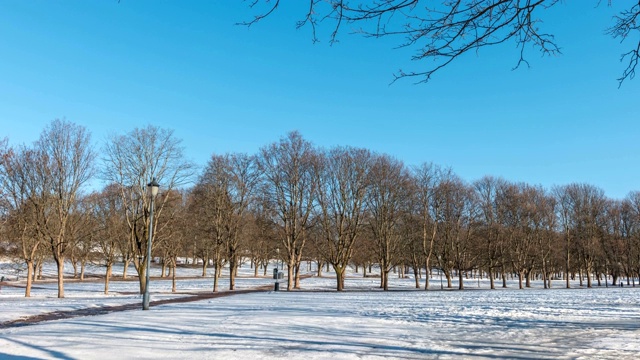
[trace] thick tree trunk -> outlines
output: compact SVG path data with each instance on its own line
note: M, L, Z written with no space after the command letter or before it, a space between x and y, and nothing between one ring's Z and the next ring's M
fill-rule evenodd
M383 285L383 289L384 291L388 291L388 280L389 270L383 270L381 276Z
M420 284L419 280L420 280L418 272L418 267L414 265L413 269L415 282L415 288L418 289L420 288Z
M300 270L301 262L299 261L297 261L295 267L295 277L294 288L296 289L300 289Z
M458 269L459 286L459 290L464 290L463 272L459 270Z
M144 262L138 266L138 278L140 286L140 294L144 294L146 286L146 271L148 270L146 267L146 262Z
M294 267L294 263L291 259L287 265L287 276L288 274L287 283L287 291L289 291L293 290L294 282L293 284L294 278L294 272L293 274Z
M490 282L490 288L491 290L495 290L495 282L494 278L493 269L491 265L488 269L488 275Z
M84 281L86 265L86 260L81 260L81 264L80 279L82 281Z
M502 287L505 288L507 288L507 280L505 270L503 266L502 271L502 275L501 273L502 279L502 283L503 283Z
M339 268L334 266L335 271L336 273L337 291L343 291L344 289L344 278L345 268Z
M174 259L172 266L172 293L175 293L176 291L176 270L175 272L176 266L176 262Z
M60 256L59 255L56 259L58 274L57 282L58 286L58 298L64 298L64 257Z
M112 264L110 263L108 263L106 267L105 276L105 281L104 294L107 295L108 295L109 291L109 287L110 279L112 271Z
M322 277L322 270L323 264L321 260L318 260L317 263L317 275L318 277Z
M124 261L123 268L123 280L126 280L127 278L127 271L130 264L130 259L129 261L128 259Z
M30 297L31 293L31 289L33 281L34 266L33 261L26 261L27 269L27 283L25 289L25 297Z
M235 255L231 255L230 257L229 266L230 273L229 284L229 290L235 290L235 280L237 272L237 260Z
M520 270L518 271L519 289L524 289L523 283L524 271Z

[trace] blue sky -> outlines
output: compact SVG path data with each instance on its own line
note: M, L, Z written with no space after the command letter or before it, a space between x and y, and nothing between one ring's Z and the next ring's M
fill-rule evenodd
M614 1L613 8L590 0L565 2L544 13L544 29L555 34L564 55L544 58L534 49L526 55L532 67L511 71L519 58L513 42L465 56L438 73L426 85L414 85L411 79L390 84L395 70L420 70L420 63L409 61L410 51L393 49L399 39L374 40L350 34L345 26L337 44L328 45L329 27L320 27L320 43L313 44L310 28L295 30L295 23L304 13L303 2L285 1L279 12L250 28L234 25L255 15L244 1L155 1L5 0L0 2L0 133L14 144L31 143L51 120L59 117L88 127L99 147L110 133L122 133L150 124L172 129L184 142L187 156L202 166L213 153L254 152L294 129L318 146L353 145L392 155L413 166L428 161L451 168L469 182L488 174L548 187L583 181L603 188L609 197L622 198L631 190L640 190L640 141L640 112L639 107L640 79L625 82L619 90L617 80L625 66L618 58L637 38L621 44L603 33L614 15L627 1Z

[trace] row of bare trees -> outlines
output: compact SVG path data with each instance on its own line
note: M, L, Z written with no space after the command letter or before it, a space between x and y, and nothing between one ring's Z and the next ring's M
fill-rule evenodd
M98 176L108 185L92 192L80 191L95 174L95 155L86 129L68 122L56 120L43 132L39 140L31 146L10 147L6 141L1 144L0 172L2 249L28 266L26 297L42 263L52 258L58 266L59 297L64 297L63 277L65 258L79 266L82 279L87 261L105 265L105 293L115 263L124 262L124 272L133 263L143 293L151 199L145 186L154 176L162 186L155 204L152 257L162 259L162 275L174 274L180 258L202 262L202 276L213 267L212 291L217 291L223 267L229 269L229 289L234 290L238 267L246 260L265 276L270 259L281 258L288 268L287 290L300 287L301 265L307 260L334 267L337 291L344 289L345 270L351 265L365 273L375 265L380 271L380 287L387 290L390 271L413 269L416 286L430 288L429 277L434 268L444 273L450 288L455 275L462 290L466 275L487 276L493 289L499 279L505 287L509 276L518 276L520 289L529 285L532 278L541 278L549 288L553 278L564 277L567 288L576 276L589 287L605 275L628 280L640 276L640 192L633 192L623 200L608 199L602 190L587 184L573 184L547 189L488 176L469 184L449 170L430 163L410 168L391 156L351 147L317 148L295 131L262 149L256 154L215 154L196 178L195 166L185 159L181 143L172 132L151 126L108 138Z

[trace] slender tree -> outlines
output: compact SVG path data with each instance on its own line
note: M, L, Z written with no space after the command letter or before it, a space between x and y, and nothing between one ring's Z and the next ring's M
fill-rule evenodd
M258 165L262 174L263 188L268 195L269 205L277 216L273 219L277 225L288 267L287 290L299 287L299 269L306 241L305 233L312 226L311 217L314 208L318 185L317 168L317 154L311 143L303 139L299 132L291 132L279 141L262 148L258 160Z
M324 259L332 265L336 273L337 291L343 291L345 272L351 258L354 246L364 227L365 197L369 184L370 178L369 174L372 164L372 156L370 152L364 149L348 148L335 148L328 151L323 157L322 165L317 173L318 177L318 217L322 228L323 246L318 247L321 251Z

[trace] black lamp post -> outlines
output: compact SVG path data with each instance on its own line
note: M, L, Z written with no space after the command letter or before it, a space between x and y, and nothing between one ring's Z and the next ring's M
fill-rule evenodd
M151 253L153 230L154 201L159 189L159 184L157 183L155 177L147 186L148 191L151 198L150 207L149 234L148 238L147 249L145 285L145 291L143 297L143 310L149 310L150 297L149 282L150 284L149 277L151 261Z

